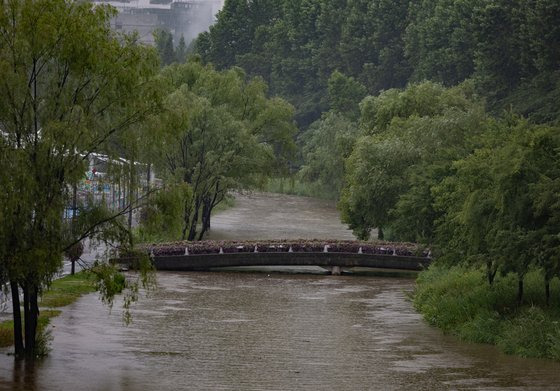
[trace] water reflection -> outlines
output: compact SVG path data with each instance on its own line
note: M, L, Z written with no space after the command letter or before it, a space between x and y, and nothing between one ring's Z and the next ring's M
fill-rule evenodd
M0 357L0 388L28 390L170 390L183 389L206 390L345 390L380 389L385 390L510 389L521 390L544 389L556 390L560 382L560 365L545 361L520 359L502 355L491 347L461 343L426 325L412 308L406 296L413 287L412 280L369 277L346 277L236 273L159 273L160 290L139 302L134 309L134 322L129 328L123 327L118 307L109 315L94 295L87 296L67 309L54 322L52 355L30 370L15 366L12 357Z

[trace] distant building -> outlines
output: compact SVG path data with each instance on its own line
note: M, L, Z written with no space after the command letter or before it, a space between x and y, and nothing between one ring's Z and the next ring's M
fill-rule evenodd
M111 25L115 30L127 33L137 31L141 42L152 45L154 44L153 32L157 29L165 29L172 34L176 43L183 35L187 44L201 32L206 30L214 22L216 13L220 10L223 0L134 0L122 2L101 0L94 3L101 4L109 4L117 9L119 13L112 21Z

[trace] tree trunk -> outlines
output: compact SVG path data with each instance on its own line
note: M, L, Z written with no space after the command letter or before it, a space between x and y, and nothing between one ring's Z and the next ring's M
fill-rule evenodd
M74 184L73 189L73 197L72 204L73 202L72 208L73 212L72 213L72 232L74 236L76 233L76 223L77 215L76 217L77 207L77 186L78 185ZM71 262L71 275L75 275L75 261L72 257Z
M24 327L25 331L25 356L27 359L31 359L35 358L37 353L36 348L37 329L39 312L38 303L38 288L33 284L26 283L23 288L24 296L24 317L25 323Z
M204 235L210 228L210 222L212 207L212 201L209 197L205 197L203 201L202 210L202 224L201 231L199 234L198 240L202 240L204 236Z
M74 224L75 221L77 216L76 217L77 209L77 186L75 183L73 186L72 211L72 223Z
M128 229L130 233L132 232L133 209L133 204L134 190L133 192L134 186L134 164L132 158L130 161L129 183L128 202L129 211L128 212ZM132 234L129 235L130 241L130 246L133 247Z
M183 219L182 240L186 240L187 236L187 231L189 228L190 217L192 208L192 203L190 199L186 199L185 202L184 206Z
M384 235L382 227L378 227L378 238L379 240L383 240L384 239Z
M19 291L19 287L16 281L10 280L10 286L12 299L13 317L14 323L13 327L14 335L15 357L18 359L22 358L24 354L24 348L22 328L22 323L20 306Z
M118 202L117 209L121 210L120 209L122 208L121 204L122 204L121 200L122 196L121 191L121 186L120 177L117 186L118 184Z
M523 293L524 286L523 281L523 277L519 277L518 283L518 287L517 300L518 305L520 305L522 304L523 296L524 291Z
M489 261L487 262L486 263L486 269L487 279L490 286L492 286L496 274L496 270L492 270L492 263L493 262Z
M75 260L73 259L71 259L71 275L74 275L75 273Z
M196 204L195 202L195 207L193 216L191 221L189 233L187 240L191 241L195 239L197 230L196 229L198 221L199 212L200 206L200 201L197 200Z
M147 166L147 182L146 191L148 195L150 191L151 173L151 163L148 163Z
M549 306L550 300L550 279L547 277L546 276L545 283L545 289L546 305Z

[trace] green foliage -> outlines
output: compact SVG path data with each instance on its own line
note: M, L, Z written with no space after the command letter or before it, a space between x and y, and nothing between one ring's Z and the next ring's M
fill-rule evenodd
M468 153L472 147L472 141L486 118L480 104L473 99L471 85L467 83L449 90L437 84L427 82L410 86L404 90L389 90L376 97L366 97L361 104L362 113L361 122L365 135L357 140L351 153L346 161L345 182L340 201L343 219L360 237L367 237L373 227L389 228L395 239L432 241L434 233L434 226L438 213L433 206L434 201L431 188L451 173L451 161Z
M132 317L130 311L131 305L138 300L139 289L142 288L148 292L156 288L156 283L153 266L149 257L143 252L136 252L128 250L127 254L135 259L132 269L136 270L136 274L125 275L119 271L116 265L104 262L97 262L91 269L95 282L95 288L100 294L101 300L111 308L113 304L116 295L121 294L123 301L123 320L128 326L132 321Z
M183 224L182 212L185 204L192 198L192 188L186 183L178 183L159 190L149 201L148 205L142 210L140 226L138 229L138 234L140 242L170 240L176 240L180 238Z
M188 49L185 40L183 36L180 37L179 42L175 46L172 33L164 29L156 29L153 33L156 48L159 55L161 67L167 66L173 63L185 63L187 59L187 55Z
M303 128L320 118L322 112L329 109L325 97L329 88L329 79L334 71L353 78L373 94L393 88L404 88L408 83L428 80L452 86L475 77L477 89L498 113L511 104L511 95L519 95L514 104L529 114L539 110L538 118L558 118L554 99L559 88L540 81L543 75L558 73L560 32L557 21L560 17L560 6L556 0L513 1L503 0L426 0L413 2L381 0L255 1L228 0L209 32L201 34L195 43L196 51L204 60L222 69L240 65L251 75L260 75L270 84L272 92L288 99L298 110L296 118ZM543 102L544 106L532 105L533 100ZM523 94L529 94L530 99L519 99Z
M301 178L317 185L337 197L343 185L345 161L352 151L356 139L359 133L356 124L337 112L331 111L323 115L322 119L311 125L307 131L300 136L300 142L303 146L302 150L304 163L299 172Z
M458 87L451 89L447 89L440 84L431 82L422 83L409 85L406 89L400 90L394 89L386 91L377 96L367 96L360 105L361 111L361 125L369 134L384 132L395 119L414 119L414 117L432 117L445 114L453 109L464 111L471 109L477 104L473 98L473 86L469 83L465 83Z
M6 321L0 322L0 347L8 347L13 345L14 341L14 337L13 328L14 328L13 321L9 320L11 321Z
M366 95L366 88L360 83L353 78L344 76L341 72L334 71L328 81L328 89L329 101L331 109L340 114L348 117L353 120L357 120L359 116L359 104Z
M154 32L154 38L162 66L170 65L171 63L175 62L176 58L174 48L173 37L171 33L163 29L159 29Z
M269 83L273 94L280 94L288 99L298 110L296 116L298 123L306 125L316 120L327 103L324 98L327 88L327 80L336 68L344 69L337 47L344 23L345 10L343 2L336 0L317 2L312 1L294 2L279 2L265 1L249 2L227 1L218 16L218 21L207 34L202 34L196 42L196 50L204 60L212 62L219 68L235 65L243 66L251 75L260 75Z
M414 147L397 139L377 140L371 137L365 136L356 141L355 147L347 162L347 173L345 184L341 195L340 206L343 219L360 239L367 239L372 228L383 228L389 223L389 212L406 186L406 182L402 172L416 160L418 153Z
M406 54L414 70L411 79L416 81L429 80L436 81L448 86L458 84L472 76L475 69L475 56L477 45L475 34L478 27L476 17L476 12L483 2L479 0L462 0L458 1L444 0L426 0L418 2L411 3L409 9L409 22L406 28L405 40L406 44Z
M555 128L531 125L520 119L512 118L508 121L494 122L486 139L487 144L465 158L454 163L457 172L443 181L435 190L437 194L436 205L444 213L439 226L443 248L458 251L478 261L486 259L490 281L493 273L497 270L516 272L521 281L531 265L545 262L551 276L556 273L557 261L551 255L558 247L557 241L550 236L557 232L557 219L554 209L555 202L548 192L540 193L557 178L559 165L558 152L560 132ZM544 195L548 207L541 204Z
M185 36L181 36L175 50L175 59L178 63L182 63L186 62L187 56L187 51L188 51L184 37Z

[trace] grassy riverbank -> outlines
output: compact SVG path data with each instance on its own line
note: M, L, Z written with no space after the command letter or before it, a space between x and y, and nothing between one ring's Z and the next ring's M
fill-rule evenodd
M267 192L316 198L330 200L336 200L338 196L335 191L327 188L316 183L305 182L295 178L269 178L263 190Z
M551 303L547 306L545 302L543 276L537 271L531 272L526 276L525 291L525 298L521 306L516 304L517 280L513 275L497 277L492 287L486 282L484 271L460 267L446 268L433 266L428 270L421 273L418 278L414 301L415 306L429 323L438 327L447 333L457 336L465 341L497 345L505 353L528 357L546 358L560 361L560 282L556 277L551 284Z
M39 334L42 334L46 327L50 323L50 319L59 315L62 311L53 309L71 304L84 294L94 292L95 289L93 281L86 272L81 272L74 275L69 275L54 281L48 289L43 295L39 304L41 308L39 319ZM0 322L0 347L7 347L13 345L13 320Z

